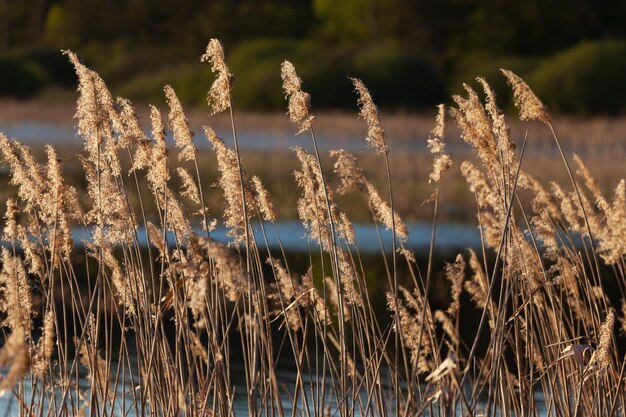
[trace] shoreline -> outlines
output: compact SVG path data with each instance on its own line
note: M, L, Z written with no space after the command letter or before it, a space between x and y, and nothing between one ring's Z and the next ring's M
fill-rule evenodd
M572 146L607 147L626 145L626 116L609 117L605 116L596 116L587 118L570 116L554 116L554 128L564 142ZM69 101L49 101L37 99L23 101L7 99L0 99L0 132L3 126L13 126L26 123L59 125L69 129L74 127L75 102ZM435 124L435 109L429 113L382 112L380 116L388 141L426 140ZM365 138L367 133L365 122L359 119L355 104L355 111L351 113L347 111L328 111L314 112L316 119L314 127L318 135L343 139ZM295 135L296 129L284 113L236 112L235 116L238 131L247 133L262 132L268 134ZM552 137L548 129L539 122L520 122L514 114L508 114L507 121L511 127L511 138L521 140L528 130L528 145L551 145ZM203 125L209 125L217 131L228 131L230 127L230 119L227 113L210 116L207 108L192 106L186 109L190 126L194 130L201 130ZM149 106L145 104L136 104L138 115L145 128L149 125ZM452 123L447 123L446 138L459 138L459 132ZM165 101L156 104L165 118L168 110Z

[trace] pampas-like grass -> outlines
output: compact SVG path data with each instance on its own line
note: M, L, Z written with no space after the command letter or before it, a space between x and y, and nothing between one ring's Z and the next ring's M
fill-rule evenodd
M546 107L526 83L524 80L510 70L502 69L501 70L513 90L515 105L519 108L520 114L520 119L525 120L538 120L545 123L551 123L551 118Z
M275 251L260 244L280 219L282 201L277 204L258 176L247 177L238 148L232 94L233 82L221 43L211 39L202 58L217 75L207 94L211 113L230 110L235 147L230 150L210 127L204 128L217 159L219 193L206 187L184 109L171 86L163 88L169 111L166 124L157 108L150 106L150 132L144 131L131 101L113 97L101 77L71 52L65 52L78 74L77 132L84 141L84 189L74 189L64 181L63 165L55 149L47 145L43 162L21 143L0 134L0 159L8 166L14 195L7 199L0 276L0 309L4 344L0 350L3 395L16 397L15 407L23 415L80 415L235 416L243 405L248 415L357 416L489 415L542 416L540 401L547 398L547 415L623 415L625 410L623 340L626 274L626 181L619 181L611 198L604 192L581 157L574 156L584 188L579 190L544 106L520 77L503 69L522 119L546 122L562 154L572 185L542 184L531 175L523 151L513 144L506 120L486 79L478 78L485 100L468 85L449 110L439 105L435 126L425 143L433 156L432 172L416 179L435 188L424 204L434 204L429 252L409 246L409 229L394 205L389 146L375 101L363 82L352 78L359 115L367 123L366 145L385 161L387 188L381 190L359 165L356 156L342 150L333 151L334 173L326 177L315 137L310 97L291 63L285 61L280 68L290 121L311 134L313 152L300 147L293 150L299 165L294 177L301 191L296 208L311 243L304 266L292 262L282 245ZM474 196L482 247L457 256L439 272L434 261L439 207L446 194L444 174L456 166L445 150L446 114L450 114L477 158L457 164ZM381 235L382 278L367 270L368 260L360 253L352 224L335 195L358 192L366 196L362 207L374 222L393 232L391 255ZM209 218L205 203L215 195L225 201L221 218L233 240L229 246L211 236L217 220ZM172 133L179 158L170 158L166 136ZM293 369L293 383L283 383L280 367ZM72 240L77 227L89 233L87 241ZM466 319L474 308L480 318L478 326ZM177 173L180 190L170 183L171 172Z
M281 76L283 83L283 87L285 94L288 99L288 114L291 121L298 125L298 133L302 133L311 127L315 119L314 117L309 115L310 105L310 95L301 89L302 81L298 76L292 63L288 61L284 61L281 66Z
M207 98L208 103L212 110L213 114L222 112L230 107L230 93L232 78L225 60L224 51L220 41L216 39L212 39L207 46L205 54L201 56L201 61L210 63L212 70L216 76L216 78L211 87L208 93Z

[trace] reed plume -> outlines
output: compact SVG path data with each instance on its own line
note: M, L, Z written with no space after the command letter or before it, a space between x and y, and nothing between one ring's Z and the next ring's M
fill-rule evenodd
M8 390L10 390L23 378L30 368L31 360L28 347L25 339L26 335L24 329L20 327L14 330L6 340L4 345L0 351L0 366L6 366L10 363L11 365L8 374L0 382L0 398Z
M189 127L189 123L186 117L181 104L172 86L166 85L164 89L170 111L168 118L170 129L172 132L176 146L179 150L179 154L178 157L179 161L189 161L195 159L196 150L193 141L193 133Z
M147 141L147 138L137 115L136 110L130 100L119 97L116 102L119 113L120 120L119 135L118 142L119 140L120 147L129 148L134 145L136 146Z
M146 177L154 193L163 193L167 188L167 183L170 177L170 172L168 166L168 150L165 138L165 131L160 111L155 107L151 105L150 112L150 117L152 128L152 141L151 146L145 145L140 146L141 151L135 158L133 169L137 169L148 168Z
M277 219L277 217L275 209L269 197L268 193L261 180L258 176L252 176L252 185L255 195L255 200L263 217L264 221L275 222Z
M368 129L366 140L369 147L375 150L380 155L388 154L388 149L385 138L385 134L380 121L378 109L373 100L369 91L365 85L360 79L354 78L350 78L357 93L358 97L359 116L366 121Z
M381 198L377 189L365 176L363 171L358 165L356 157L343 150L334 150L329 154L336 159L334 166L334 171L339 177L341 182L337 190L339 194L345 194L354 191L358 191L362 193L367 197L368 205L375 221L384 225L387 230L395 230L396 236L402 244L406 242L409 234L407 226L397 212L392 212L391 208L387 202Z
M230 150L211 128L204 129L217 155L218 185L225 199L224 221L232 238L229 245L209 236L217 220L207 225L205 202L214 202L214 195L203 194L201 166L186 115L172 87L163 88L169 109L167 121L180 156L170 160L164 123L158 108L150 106L151 133L145 133L131 101L113 97L102 79L71 52L66 52L78 75L77 129L85 144L83 163L85 190L72 188L63 178L65 166L54 147L46 146L42 160L25 145L0 133L0 152L16 194L6 200L0 270L0 317L4 344L0 349L1 393L15 396L14 408L24 415L144 415L233 416L245 397L249 415L368 415L486 415L537 416L544 405L554 415L622 415L624 408L624 363L619 351L626 328L624 286L626 247L626 180L619 181L612 196L602 194L602 184L591 175L596 168L574 155L586 191L541 182L521 168L526 139L518 155L507 122L487 81L478 77L481 93L467 86L449 113L477 157L459 166L475 199L481 246L439 269L434 255L442 180L451 163L443 141L447 110L441 105L426 144L434 157L432 171L425 174L436 187L429 256L408 244L408 229L394 208L389 153L379 113L368 90L359 79L350 79L358 95L359 116L367 122L368 146L384 158L390 197L386 202L366 174L378 167L360 166L356 156L342 150L331 152L338 195L357 191L365 196L374 221L393 231L393 265L385 248L387 236L381 234L381 253L372 255L359 251L353 225L326 182L310 114L310 98L288 60L280 67L291 120L311 134L314 154L297 147L294 151L300 166L294 175L301 192L296 209L312 245L306 253L294 255L283 247L260 247L259 232L269 243L267 222L278 223L285 200L275 207L258 175L248 178L242 169L237 145ZM211 40L202 58L217 75L208 95L212 113L230 109L232 81L220 42ZM505 70L522 118L551 124L546 108L519 77ZM466 299L482 311L472 340L466 336L475 329ZM279 373L283 364L294 370L293 384L282 384ZM378 294L382 294L394 318L380 316ZM92 202L85 214L80 204L83 198ZM170 183L170 170L177 173L176 189ZM193 231L203 220L204 238ZM408 262L397 266L396 249ZM80 227L89 237L73 239ZM155 198L146 205L145 190ZM234 142L237 130L231 113ZM191 160L197 172L186 170Z
M520 112L520 119L529 121L534 120L538 120L546 124L551 123L551 118L546 107L530 88L523 79L511 71L506 69L502 69L500 70L513 90L515 104L518 108Z
M207 46L205 53L201 56L201 61L210 63L212 70L216 77L208 92L207 99L209 106L212 110L212 114L217 114L229 108L231 99L230 88L231 90L232 77L226 64L222 45L218 39L211 39Z
M219 185L223 192L226 203L226 207L223 213L225 221L225 225L230 228L229 235L235 238L235 246L246 242L246 229L248 226L248 220L243 210L244 198L248 206L252 205L254 201L254 197L251 190L245 173L241 173L237 159L236 151L227 148L222 139L209 127L205 126L205 132L208 139L213 146L217 156L218 167L220 174ZM242 191L240 180L243 174L244 183Z
M411 368L420 373L429 373L432 369L432 348L430 344L430 335L434 330L433 324L429 315L426 315L426 322L422 322L423 300L421 296L417 293L413 294L404 287L400 287L400 291L406 300L394 300L393 294L389 293L386 294L388 308L392 310L398 309L399 324L402 329L395 329L402 337L404 343L411 353Z
M280 314L284 315L285 323L294 331L299 331L302 327L302 323L298 310L302 305L301 299L303 295L299 286L290 275L283 265L281 261L270 256L265 263L271 265L274 272L275 282L274 286L276 293L270 296L279 306L277 310L274 314L278 316Z
M452 163L449 155L445 154L445 145L443 141L445 126L445 105L439 105L435 128L432 131L427 141L427 145L430 151L435 157L433 164L433 168L429 176L429 182L439 183L444 173L448 171Z
M298 125L298 134L303 132L308 129L313 125L315 118L310 115L310 95L302 91L301 87L302 81L297 75L295 68L292 63L288 61L284 61L281 66L281 76L283 83L283 89L288 100L288 114L291 121Z
M47 310L43 322L43 332L35 348L31 354L33 371L37 377L42 378L46 375L51 365L50 361L56 347L56 328L54 312L51 310Z
M28 275L21 259L11 254L7 248L2 247L2 270L0 273L0 288L4 297L1 308L6 314L3 324L8 326L14 331L19 328L26 329L30 329L30 319L32 312L33 305L32 296L32 290L28 280Z
M176 171L181 181L182 189L181 196L186 197L193 202L198 205L202 204L201 203L200 195L198 187L191 175L187 170L179 166Z

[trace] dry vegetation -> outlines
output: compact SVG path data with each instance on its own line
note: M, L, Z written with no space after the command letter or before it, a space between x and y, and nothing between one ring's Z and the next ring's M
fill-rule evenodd
M86 197L64 181L56 150L46 146L44 162L38 161L27 147L0 134L1 159L10 169L15 196L7 199L0 280L4 343L0 351L3 397L13 398L21 416L234 415L236 395L243 395L249 415L331 416L498 415L605 416L625 414L623 341L626 273L626 182L620 179L611 195L605 195L581 158L566 158L546 108L521 79L505 70L523 121L541 121L561 156L565 182L544 184L527 173L526 140L513 147L510 130L487 82L480 80L485 100L469 87L450 110L441 105L427 144L432 155L428 173L415 178L410 170L399 179L374 102L362 82L353 79L371 153L367 157L379 177L374 182L355 156L343 151L332 152L332 164L319 154L309 96L289 61L281 69L290 117L310 150L296 148L295 180L300 192L293 209L304 223L311 243L309 270L293 271L283 251L270 255L252 231L253 224L271 228L277 220L275 203L240 153L231 96L232 82L220 43L212 39L203 58L218 75L208 95L211 112L228 112L235 148L228 148L211 127L204 128L217 157L217 184L223 196L223 218L235 243L229 248L211 239L213 216L206 206L217 194L204 177L187 118L173 88L164 87L169 110L166 117L154 106L149 111L151 133L146 135L130 101L113 98L102 79L67 51L79 77L77 128L86 145L81 160ZM449 294L445 309L433 308L431 292L436 285L433 261L441 203L446 197L446 171L457 164L474 197L484 244L481 251L461 254L445 270ZM380 260L386 271L388 315L376 315L348 215L343 213L341 195L363 194L361 211L393 234L391 253L381 249ZM402 180L421 183L432 221L432 240L425 265L405 244L408 231L397 211L398 182ZM473 161L459 162L445 152L446 120L453 120L466 143L476 152ZM477 309L480 319L472 338L460 337L463 309ZM295 370L293 383L283 384L277 374L284 367ZM75 227L90 231L88 241L72 241ZM174 135L176 155L169 155L164 129ZM400 282L399 269L409 270L409 282Z

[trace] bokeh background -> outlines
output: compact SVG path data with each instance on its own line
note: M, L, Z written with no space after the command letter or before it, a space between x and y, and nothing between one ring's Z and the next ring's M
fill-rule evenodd
M529 0L521 2L498 0L263 0L189 0L167 1L143 0L0 0L0 96L22 99L75 100L75 74L59 49L72 49L103 76L114 93L142 102L162 101L162 86L171 83L184 103L202 105L212 78L209 68L198 61L209 38L219 38L224 42L231 71L236 75L235 101L238 109L260 111L284 109L284 98L280 85L279 64L285 57L295 64L313 98L316 109L354 108L354 96L346 74L363 78L382 109L416 111L450 100L450 95L462 91L462 82L471 82L477 74L487 77L506 104L508 92L496 69L506 66L522 75L554 113L582 115L618 115L626 109L626 3L622 0Z

